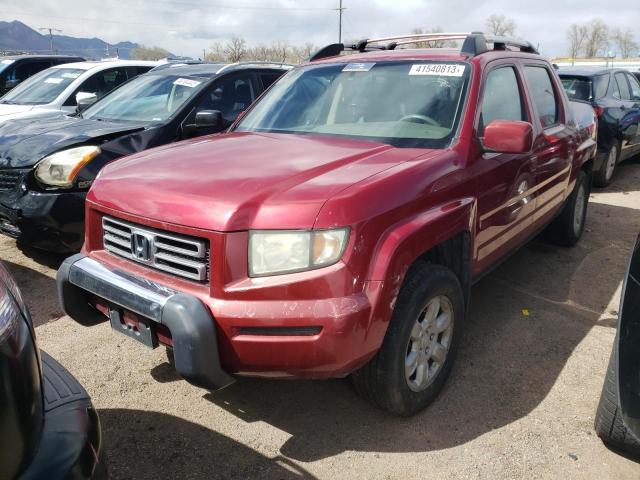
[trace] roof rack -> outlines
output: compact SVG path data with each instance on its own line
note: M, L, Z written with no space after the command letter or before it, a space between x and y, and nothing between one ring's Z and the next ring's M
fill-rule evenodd
M242 61L240 62L230 63L222 66L216 73L217 74L221 73L226 70L237 67L249 68L254 67L262 67L281 68L287 70L293 69L293 65L285 63L276 62L270 61Z
M493 50L506 50L510 48L518 48L521 52L539 54L530 42L503 36L486 35L481 32L459 33L441 33L416 34L370 39L364 39L350 46L346 46L341 43L326 46L314 54L309 61L313 61L338 55L345 50L349 50L362 52L380 50L394 50L397 46L418 43L457 40L463 40L461 54L471 57ZM493 44L493 48L489 48L486 44Z

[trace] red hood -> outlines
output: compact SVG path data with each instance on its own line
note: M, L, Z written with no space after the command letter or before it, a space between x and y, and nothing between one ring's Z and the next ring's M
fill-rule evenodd
M103 206L153 220L218 231L279 228L311 228L321 207L332 195L357 182L400 163L427 153L421 149L400 149L377 143L316 136L281 134L231 133L181 142L127 157L105 167L89 192L89 200Z

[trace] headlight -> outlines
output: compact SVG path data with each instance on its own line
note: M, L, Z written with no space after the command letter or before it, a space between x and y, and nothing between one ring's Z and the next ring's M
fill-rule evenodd
M84 146L61 151L48 156L41 160L36 167L35 174L36 178L42 183L49 186L68 188L72 186L76 176L82 167L101 152L100 148L96 146Z
M347 243L349 230L345 228L330 230L302 231L251 231L249 241L249 275L253 277L288 273L304 271L331 265L335 263L341 258Z

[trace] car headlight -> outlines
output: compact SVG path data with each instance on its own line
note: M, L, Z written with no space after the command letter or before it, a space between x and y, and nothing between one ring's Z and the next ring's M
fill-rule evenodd
M331 265L340 260L347 243L349 230L345 228L340 229L305 231L251 231L249 239L249 276L254 277L290 273L315 269Z
M82 167L101 152L100 148L96 146L83 146L57 152L42 159L38 164L35 171L35 175L38 180L45 185L55 187L68 188L72 186L76 176Z

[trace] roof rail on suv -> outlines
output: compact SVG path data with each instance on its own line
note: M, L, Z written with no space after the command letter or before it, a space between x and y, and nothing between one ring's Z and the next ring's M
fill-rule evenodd
M348 47L343 44L331 44L316 52L309 60L313 61L338 55L347 49L362 52L376 50L394 50L397 46L422 42L456 40L464 41L460 52L471 57L493 50L505 50L510 47L517 48L522 52L538 54L537 50L530 42L509 37L488 35L481 32L472 32L470 33L438 33L416 34L370 39L364 39ZM493 44L493 48L489 48L487 44Z
M292 69L293 65L289 64L270 61L244 61L242 62L230 63L222 66L216 73L218 74L226 70L237 67L242 68L268 67L273 68Z

